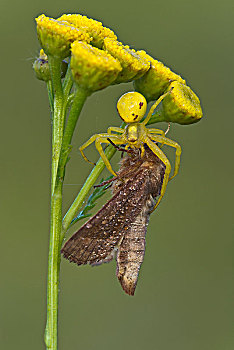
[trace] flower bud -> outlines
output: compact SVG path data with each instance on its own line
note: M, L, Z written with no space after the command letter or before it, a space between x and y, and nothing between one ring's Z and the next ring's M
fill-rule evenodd
M51 78L49 67L48 58L43 49L41 49L40 52L40 56L35 60L33 64L33 68L35 72L37 79L42 80L46 82L52 79ZM64 78L67 70L68 64L67 62L63 60L61 63L61 78Z
M185 125L195 123L201 119L203 115L199 99L193 91L187 86L177 81L173 81L170 85L167 90L169 92L162 101L161 106L152 114L151 123L161 121L172 122Z
M50 80L51 80L50 70L49 69L48 58L46 54L44 52L42 48L40 51L40 56L35 60L33 64L33 68L35 72L37 79L42 80L46 82Z
M58 21L52 18L46 17L44 14L36 18L37 25L37 29L38 37L42 47L47 55L50 55L62 58L62 59L70 55L70 47L71 43L77 40L89 42L91 41L90 35L86 32L80 29L71 26L67 23Z
M132 81L134 77L139 77L143 75L147 72L150 67L150 63L143 57L139 56L135 50L129 48L129 46L125 46L120 42L117 41L110 38L104 38L104 49L119 61L122 67L122 70L114 83L119 83Z
M122 69L120 63L109 54L104 51L94 47L90 45L80 41L75 41L71 46L72 55L71 60L71 68L74 79L78 85L91 92L103 89L112 83L116 78L118 74Z
M108 28L104 27L101 22L95 20L79 14L65 14L58 18L59 21L65 21L71 24L75 27L79 29L81 29L89 33L92 38L91 44L101 49L103 45L104 38L108 37L117 40L117 38L113 31Z
M144 95L148 102L150 101L157 100L165 91L168 87L172 81L178 81L181 83L186 84L185 80L184 80L178 75L174 73L162 63L154 59L145 52L146 51L141 50L136 53L150 62L150 68L140 79L134 80L134 89Z

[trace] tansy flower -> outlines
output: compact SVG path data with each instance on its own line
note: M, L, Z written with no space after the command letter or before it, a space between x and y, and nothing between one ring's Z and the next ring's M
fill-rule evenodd
M203 116L201 107L199 99L193 91L187 86L177 81L173 81L166 90L171 92L162 100L161 107L155 111L152 116L152 121L155 122L163 121L172 122L180 124L190 124L198 122Z
M75 41L71 46L72 57L71 58L71 68L74 79L78 85L91 92L102 89L106 87L112 83L116 78L119 73L122 69L120 63L108 53L104 51L83 42L79 41Z
M103 42L104 38L108 37L117 40L117 38L113 31L108 28L104 27L101 22L95 20L79 14L65 14L58 18L59 21L65 21L71 24L75 27L84 30L88 33L89 33L92 38L91 44L99 48L103 48Z
M122 67L122 70L116 79L115 83L119 83L131 81L135 77L139 77L146 73L150 67L149 61L143 57L138 55L136 51L129 48L129 46L125 46L120 42L117 41L110 38L104 38L104 49L119 61Z
M134 84L135 90L139 92L144 95L147 101L151 101L156 100L163 94L168 87L172 81L177 81L181 83L186 84L185 80L184 80L178 75L174 73L161 62L154 59L145 52L146 51L140 50L142 51L137 51L137 54L146 59L150 64L150 68L140 79L134 80Z
M62 58L69 56L70 52L70 44L76 40L90 42L91 38L88 33L80 29L73 27L67 23L58 21L52 18L46 17L44 14L36 18L37 25L37 29L38 37L42 47L47 55L56 56Z

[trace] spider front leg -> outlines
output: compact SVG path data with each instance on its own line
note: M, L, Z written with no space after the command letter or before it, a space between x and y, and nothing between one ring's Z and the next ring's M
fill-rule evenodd
M79 148L79 152L80 150L82 157L83 155L84 160L90 163L91 164L96 165L96 164L88 160L88 159L85 155L83 151L86 148L98 138L101 134L96 134L94 135L81 146Z
M160 143L165 144L172 147L176 149L176 153L175 164L174 172L172 176L168 179L170 180L176 176L179 170L180 162L181 150L181 146L176 142L172 140L162 136L158 135L149 135L150 139Z
M96 138L95 145L107 169L115 176L117 176L117 175L113 170L109 161L105 154L101 145L102 143L106 143L110 144L109 139L116 145L122 145L123 143L123 141L122 136L105 134L101 134Z
M164 136L165 136L165 132L163 130L159 129L151 128L152 129L148 128L147 127L147 131L151 134L158 134Z
M112 134L112 130L113 131L120 133L123 133L124 131L124 130L118 127L110 127L107 129L107 133L110 134Z
M155 155L163 162L166 167L162 185L161 190L160 196L156 204L152 210L153 211L156 209L164 195L166 190L167 184L169 179L169 175L171 170L171 166L169 161L165 155L162 151L156 144L152 142L148 136L146 136L144 141Z
M79 149L84 159L91 164L96 165L96 163L89 161L89 160L85 155L83 150L89 146L89 145L95 141L95 145L97 139L102 137L105 138L106 141L107 139L106 143L109 143L108 138L112 140L116 143L118 140L118 138L116 142L116 136L117 138L120 136L116 135L110 135L106 133L102 133L104 134L96 134L90 137L90 139L86 141L83 145L79 147ZM110 167L110 164L103 151L101 146L101 149L104 154L104 158L108 161L107 162ZM103 158L104 163L106 164L104 160ZM112 173L113 175L113 172Z

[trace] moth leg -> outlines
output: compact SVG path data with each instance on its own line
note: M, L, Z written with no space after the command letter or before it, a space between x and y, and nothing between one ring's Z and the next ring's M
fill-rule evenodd
M124 133L124 130L118 127L110 127L107 129L107 133L110 134L112 133L112 131L120 133Z
M154 154L156 154L159 158L165 165L166 167L162 185L161 190L160 196L156 204L152 210L153 211L156 209L164 195L166 190L167 184L169 179L169 175L171 170L171 166L169 161L165 155L162 151L156 144L151 141L149 137L146 137L144 141L146 141L145 142Z
M149 135L149 136L152 140L157 141L161 143L165 144L172 147L176 149L176 153L175 164L174 172L172 176L168 179L170 180L176 176L179 170L180 162L181 150L181 146L176 142L172 140L165 137L164 137L157 135L158 136L154 135L154 136Z
M103 136L104 134L103 134L98 137L97 137L95 141L95 145L107 169L115 176L117 176L115 172L114 172L108 159L105 154L101 145L103 143L110 143L108 139L109 139L114 143L117 145L118 143L119 145L123 144L123 141L121 136L113 135L106 134L107 136Z

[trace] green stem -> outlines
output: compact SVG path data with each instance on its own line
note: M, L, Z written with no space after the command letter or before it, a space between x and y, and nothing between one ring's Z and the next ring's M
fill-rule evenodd
M79 210L83 203L86 197L98 178L105 167L105 165L102 159L100 158L96 165L93 169L82 188L69 209L64 217L63 222L63 226L61 236L61 243L69 227L78 210ZM108 159L112 158L116 151L116 149L111 145L109 145L106 150L105 153Z
M45 333L45 342L47 350L57 350L57 338L58 330L57 332L58 292L60 259L60 242L62 213L62 182L58 183L55 189L55 184L57 173L57 169L59 158L63 132L63 94L61 82L61 61L53 57L49 57L49 62L52 81L52 90L51 88L51 82L48 87L49 88L50 96L54 95L53 108L51 113L53 113L52 130L52 153L51 176L51 212L50 235L48 267L47 294L47 319Z
M67 72L63 82L63 90L65 99L67 98L70 93L72 87L74 82L73 79L71 70L70 66L70 62L67 69Z
M57 350L57 338L58 330L57 332L58 316L58 295L59 281L60 259L61 240L60 239L61 234L62 212L62 181L59 181L55 188L54 192L51 199L51 223L50 236L49 253L48 270L47 293L47 320L45 332L45 341L47 350Z
M54 113L52 139L52 170L51 193L51 221L50 238L49 251L48 270L47 293L47 320L45 334L45 341L47 350L57 350L57 340L58 332L57 328L58 320L58 293L59 281L60 259L61 239L62 217L62 195L63 181L66 163L71 141L79 115L87 96L87 92L81 89L77 89L67 122L64 133L63 132L64 127L65 105L63 97L60 90L61 85L56 79L56 75L59 71L57 62L52 59L51 68L55 77L53 86L54 96Z
M47 87L48 95L49 102L51 113L51 120L53 120L53 117L54 103L53 97L52 84L50 79L47 83Z
M59 169L58 176L62 179L64 175L64 171L67 159L69 153L71 148L70 144L71 144L72 137L81 111L86 99L89 95L89 93L85 90L79 87L77 87L70 112L65 128L61 150L61 153L59 163Z
M59 159L62 142L63 132L64 119L63 98L63 91L61 81L61 59L52 56L48 56L48 59L52 81L52 85L54 97L54 107L53 120L52 143L52 170L51 189L51 193L53 193L57 174L57 170Z

